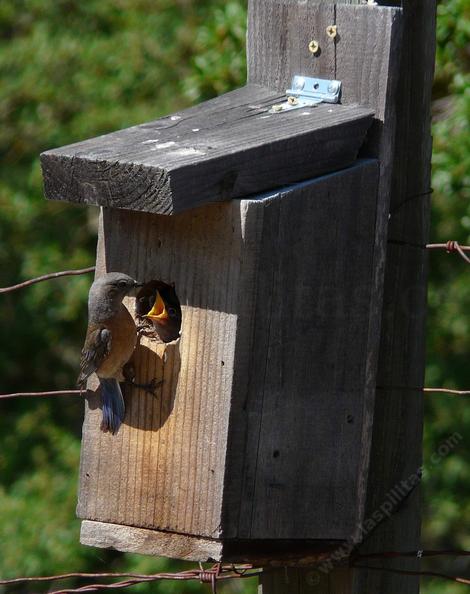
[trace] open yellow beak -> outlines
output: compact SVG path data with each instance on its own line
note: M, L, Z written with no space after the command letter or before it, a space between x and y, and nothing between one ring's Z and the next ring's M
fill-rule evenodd
M162 321L168 319L168 314L163 300L160 294L157 290L155 302L151 310L144 316L153 320L157 320Z

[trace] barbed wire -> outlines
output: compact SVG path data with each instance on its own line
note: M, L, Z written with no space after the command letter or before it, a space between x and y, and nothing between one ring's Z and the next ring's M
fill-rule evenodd
M67 396L80 396L85 394L87 390L73 389L67 390L46 391L32 392L24 392L0 394L0 399L10 399L24 397L34 398L35 397L42 398L46 397ZM377 386L377 390L400 390L421 391L425 393L444 393L452 395L465 396L470 396L470 390L460 390L441 387L433 388L435 387L394 386Z
M90 273L95 271L95 266L82 269L78 269L68 270L51 273L30 279L12 286L0 288L0 294L1 294L25 288L37 283L62 277L66 276L79 275Z
M458 241L450 240L445 243L440 243L426 244L426 249L435 250L444 250L448 253L458 253L461 257L465 261L470 265L470 258L464 252L470 252L470 246L464 245L460 245Z
M428 393L445 393L453 395L467 396L470 395L470 390L461 390L445 388L428 388L424 387L426 388L422 388L422 391Z
M372 566L368 565L354 564L351 566L356 569L362 569L392 573L403 575L425 577L433 577L442 579L467 585L470 585L470 579L443 573L432 571L404 570L404 569Z
M104 579L129 578L120 581L109 583L95 583L87 584L73 588L66 588L50 591L50 594L77 594L85 592L95 592L100 590L123 589L143 583L167 580L185 581L194 580L209 584L213 593L217 593L217 582L224 580L256 577L269 570L250 564L236 565L218 563L205 570L200 563L200 568L195 568L179 572L163 572L152 574L124 573L117 572L93 573L72 572L50 576L24 577L0 580L0 586L8 586L26 583L32 583L51 582L76 578L81 579ZM418 558L438 556L470 556L470 551L449 549L441 550L388 551L356 554L350 558L349 567L353 569L363 569L388 572L413 576L441 578L470 586L470 579L445 573L425 570L411 570L360 564L357 560L368 559L373 559L377 560L404 557L413 557Z
M50 594L72 594L84 592L92 592L109 589L121 589L144 583L165 580L175 580L179 581L196 580L210 585L213 593L216 594L217 582L221 580L257 577L263 570L250 564L236 565L224 565L218 563L207 569L201 567L179 572L162 572L154 574L120 573L88 573L74 572L51 576L25 577L0 580L0 585L5 586L14 585L23 583L50 582L74 578L89 579L130 578L125 580L109 583L96 583L88 584L74 588L64 588L50 592Z
M386 558L409 557L414 557L419 558L439 556L470 556L470 550L452 549L442 549L438 550L434 549L430 549L426 550L422 549L407 551L388 551L365 553L359 553L355 555L355 559L374 558Z

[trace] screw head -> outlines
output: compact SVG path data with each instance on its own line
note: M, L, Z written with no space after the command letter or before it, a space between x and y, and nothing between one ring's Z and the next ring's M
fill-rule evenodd
M326 28L326 32L328 36L329 37L333 39L337 36L337 25L331 25Z
M308 46L309 51L314 54L317 54L320 48L318 41L314 40L311 40Z
M277 104L272 106L272 110L275 112L279 112L283 110L283 106L281 104Z
M290 105L296 105L298 104L298 100L297 98L293 96L289 96L287 100Z

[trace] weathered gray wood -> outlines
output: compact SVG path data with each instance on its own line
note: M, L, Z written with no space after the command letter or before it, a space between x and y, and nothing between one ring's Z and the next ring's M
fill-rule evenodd
M345 539L352 536L363 515L357 487L367 470L362 452L369 444L363 428L370 425L375 383L369 385L366 371L368 358L378 347L378 334L369 337L368 326L379 322L370 318L378 313L371 285L375 238L377 168L375 161L316 182L313 195L310 185L269 202L260 210L259 200L248 204L247 222L262 214L258 267L241 288L246 316L239 321L239 346L235 354L235 370L227 460L223 525L226 538L290 538Z
M433 70L435 31L435 0L420 0L416 2L403 1L403 38L397 25L398 12L394 12L395 32L388 49L378 34L372 30L371 19L384 19L384 9L376 7L349 7L336 5L336 21L341 38L337 42L336 77L343 81L343 101L356 100L372 106L380 123L374 125L366 153L380 157L381 171L378 228L380 232L380 210L386 214L391 201L390 238L415 244L426 244L428 231L428 197L409 198L428 191L431 138L429 133L431 85ZM412 390L391 390L377 390L366 513L363 551L419 549L420 502L417 488L393 515L374 529L373 515L385 501L388 491L416 473L421 463L422 394ZM379 372L379 386L422 386L424 366L424 329L426 268L424 251L410 245L390 244L387 252L384 303ZM352 580L346 588L335 583L336 570L319 573L319 579L311 579L312 570L289 570L281 574L267 573L261 581L260 591L266 594L315 592L373 594L395 593L413 594L419 590L419 578L374 571L349 571ZM402 561L400 567L417 569L417 560ZM375 271L379 280L385 263L379 261ZM265 54L255 57L263 63L268 59ZM260 22L255 25L264 29L270 23ZM268 1L274 11L284 9ZM401 66L397 68L397 56L402 56ZM401 4L391 1L378 4ZM386 59L390 60L387 73ZM346 29L352 37L343 34ZM286 579L291 581L286 589Z
M46 198L163 214L172 214L206 203L241 197L343 168L353 164L371 121L372 110L361 107L328 105L276 114L268 114L269 108L280 100L280 94L253 84L187 110L149 123L43 153L41 157Z
M352 537L364 504L356 485L365 479L371 408L374 393L369 379L368 354L377 350L378 337L368 330L377 323L372 270L376 247L375 229L378 168L376 161L364 161L346 170L252 199L213 205L171 217L111 209L104 209L98 258L107 270L121 270L141 280L160 278L174 283L184 311L180 342L163 345L145 337L134 355L139 382L162 377L166 380L156 398L137 390L126 396L127 418L116 437L101 433L96 398L90 394L83 431L78 515L86 520L168 531L231 542L253 539L260 544L248 554L259 558L265 541L294 539L342 541ZM248 557L238 548L243 561Z
M217 561L221 559L222 544L218 541L185 535L107 523L84 520L81 525L80 542L85 545L102 548L109 548L120 551L158 556L164 555L168 557L191 561Z
M430 109L435 47L435 0L417 0L403 2L404 27L397 113L397 126L393 165L391 212L388 235L390 240L400 240L414 245L389 244L387 252L381 346L378 371L378 384L386 388L377 392L370 475L368 513L372 513L384 499L386 493L403 479L416 474L422 462L422 445L423 401L421 392L411 390L392 390L393 386L422 386L424 381L427 262L426 251L414 246L427 244L429 235L429 195L424 195L430 189L430 162L432 146L430 131ZM364 550L405 549L420 549L420 490L416 489L392 517L377 528L365 544ZM419 589L419 578L372 572L360 572L357 587L359 592L370 592L415 594ZM401 567L415 570L419 568L418 559L401 562Z
M312 567L307 569L296 568L290 569L285 568L276 570L268 569L263 572L262 580L262 584L259 589L259 593L261 594L267 591L271 594L350 594L352 583L352 572L347 569L342 568L328 574L322 573L316 570Z

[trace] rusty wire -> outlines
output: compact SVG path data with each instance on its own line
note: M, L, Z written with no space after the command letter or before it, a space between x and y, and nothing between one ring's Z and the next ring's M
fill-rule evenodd
M398 385L396 386L377 386L376 389L379 390L401 390L418 391L426 393L440 393L453 395L464 396L470 396L470 390L462 390L452 389L444 387L428 387L406 386L402 386Z
M377 567L375 566L354 564L350 567L357 569L362 569L392 573L404 575L424 577L432 577L444 579L455 582L470 585L470 579L432 571L405 570L405 569L382 567Z
M96 583L88 584L74 588L64 588L50 592L50 594L72 594L84 592L93 592L108 589L119 589L133 586L142 583L163 580L177 580L181 581L192 580L198 580L202 583L210 584L213 594L216 594L217 581L229 579L254 577L260 574L261 569L248 564L236 566L217 563L207 570L202 567L175 573L164 572L153 574L115 573L69 573L52 576L45 576L0 580L0 585L10 585L26 583L63 580L73 578L89 579L118 578L129 578L124 580L111 583Z
M84 394L86 390L74 389L67 390L48 391L30 392L24 392L0 394L0 399L9 399L21 397L39 397L72 396L79 396ZM425 393L440 393L461 396L470 396L470 390L460 390L441 387L436 388L432 387L397 386L377 386L377 390L400 390L421 391Z
M470 390L460 390L445 388L428 388L424 387L426 388L422 388L422 391L428 393L445 393L453 395L468 396L470 395Z
M405 551L389 551L365 553L357 553L354 557L354 559L366 559L364 558L373 559L375 558L379 559L405 557L412 557L421 558L439 556L470 556L470 550L450 549L437 550L433 549L424 550L418 549L419 550Z
M448 253L457 253L470 265L470 258L464 252L470 252L470 246L460 245L458 241L450 240L445 243L426 244L426 249L437 250L444 250Z
M0 399L7 399L19 397L47 397L75 395L82 395L85 391L78 389L72 389L68 390L49 391L39 392L26 392L14 393L0 394Z
M37 283L58 278L65 276L79 275L94 272L96 267L92 266L87 268L81 269L68 270L51 273L34 278L12 286L0 288L0 294L9 292L13 291L30 286Z

